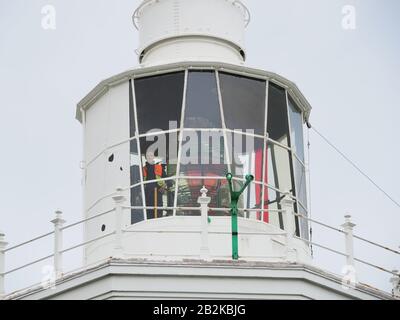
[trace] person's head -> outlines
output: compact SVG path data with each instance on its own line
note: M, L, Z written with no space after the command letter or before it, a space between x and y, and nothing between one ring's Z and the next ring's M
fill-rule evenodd
M154 164L155 159L154 152L150 151L147 151L146 154L146 161L150 164Z

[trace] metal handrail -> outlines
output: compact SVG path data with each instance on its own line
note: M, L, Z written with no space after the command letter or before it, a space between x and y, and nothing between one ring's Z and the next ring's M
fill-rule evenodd
M68 248L60 251L60 253L64 253L80 247L94 242L110 236L115 234L115 231L109 233L105 235L103 235L98 237L87 241L74 246Z
M302 238L295 236L294 238L298 239L299 240L303 241L311 245L313 245L321 248L336 254L347 257L347 254L340 251L335 250L315 242Z
M377 269L385 272L395 276L397 276L399 275L395 272L373 264L364 260L358 259L359 258L354 258L354 260L361 263Z
M365 242L396 254L400 255L400 251L396 250L391 248L377 243L359 236L355 235L352 236L357 239ZM345 233L345 231L328 225L313 219L309 218L302 214L296 213L294 213L294 215L302 218L309 221L320 225L330 229L341 233Z
M315 242L310 241L306 239L298 238L300 237L294 237L296 238L305 242L306 242L311 245L324 249L333 253L347 257L347 254L330 248ZM393 275L397 276L398 274L395 272L373 264L367 261L359 259L360 258L354 258L354 260L361 263L372 267L390 274Z
M13 250L20 247L35 241L39 240L48 236L54 234L54 231L52 231L45 234L41 235L29 240L23 242L8 248L4 249L3 252L5 253L9 251Z
M52 254L45 257L35 260L34 261L4 272L2 275L7 275L30 266L53 257L55 255L53 254ZM114 234L115 234L115 230L114 232L112 232L90 240L60 251L60 253L64 253L80 247L102 239Z
M149 207L135 206L124 206L121 208L128 209L132 209L136 210L145 209L176 210L178 211L189 210L193 211L198 210L199 212L200 208L198 207L155 207L147 206ZM4 253L8 252L25 245L41 239L54 234L54 230L45 234L36 237L13 246L3 250ZM68 225L61 228L62 231L80 224L94 219L115 211L115 207L114 209L109 210L88 218L80 220L74 223ZM344 231L313 219L309 218L302 214L294 213L294 215L302 218L330 229L344 234ZM368 243L374 245L383 249L400 255L400 252L383 245L377 243L366 239L356 235L353 235L355 238ZM263 209L239 209L239 211L246 212L284 212L284 210L272 209ZM210 211L225 212L230 210L230 208L214 208L210 207ZM313 245L320 246L316 243L312 243L305 239L301 239ZM336 253L344 255L343 253L337 252ZM323 247L328 250L330 248ZM101 238L105 236L99 237ZM96 240L90 241L92 242Z
M168 210L185 211L183 210L192 211L200 211L200 207L168 207L162 206L164 207L158 206L160 207L148 206L122 206L123 209L142 210L146 209L151 210L155 209L162 210ZM281 209L259 209L255 208L253 209L249 209L241 208L243 209L238 209L238 211L245 212L263 212L280 213L285 211ZM211 211L220 212L225 212L230 211L230 207L224 208L219 208L209 207L210 212Z
M181 175L177 176L175 175L173 176L167 177L160 179L149 180L141 182L136 183L127 187L122 188L124 191L133 189L143 185L151 184L160 181L167 181L190 180L203 180L209 178L205 176L189 176ZM268 183L259 181L253 181L253 183L265 188L267 188L275 192L283 195L285 192L275 187ZM102 196L91 204L84 210L89 211L92 209L102 201L115 195L116 191ZM224 176L213 176L212 179L215 180L224 180L227 178ZM233 177L233 180L240 182L245 182L244 178L237 177Z
M203 232L200 230L124 230L125 233L164 233L169 234L167 233L182 234L197 234ZM240 235L261 235L280 236L286 235L286 232L240 232ZM229 235L233 234L231 232L227 231L208 231L209 234Z
M68 229L77 225L85 222L90 221L99 217L103 216L107 214L115 211L115 208L109 210L93 216L83 219L80 220L74 223L68 225L61 228L60 229L60 230L64 230Z
M338 228L330 226L324 223L318 221L314 219L312 219L308 217L303 214L298 213L294 213L295 216L300 217L310 222L312 222L316 224L320 225L329 229L342 233L344 233L344 231Z
M41 239L54 234L54 230L50 232L46 233L26 241L20 243L2 250L3 254L4 253L8 252L25 245ZM90 221L94 219L115 211L115 208L109 210L96 215L91 217L80 220L76 222L60 228L60 230L65 230L85 222Z
M393 249L388 247L374 242L361 237L356 235L353 235L353 237L357 239L365 242L375 246L379 247L388 251L390 251L396 254L400 255L400 251L396 250Z
M0 253L2 254L46 237L55 233L55 243L57 243L57 232L62 231L113 212L121 215L124 209L135 209L139 210L148 209L173 210L181 211L184 210L201 211L206 214L207 211L203 211L201 207L161 207L123 206L122 203L121 189L115 193L120 195L115 197L116 207L91 217L79 220L63 227L61 216L52 221L55 225L55 231L50 232L36 237L32 239L2 250ZM58 255L62 254L105 238L114 235L118 238L122 232L129 233L201 233L203 230L183 230L179 231L163 230L122 230L122 225L117 226L115 231L78 244L62 250L59 246L53 254L35 260L31 262L1 273L0 276L4 278L4 276L38 263L53 257L56 259ZM289 240L292 237L306 243L345 257L351 261L361 263L394 276L398 276L397 272L388 270L388 269L377 265L365 260L355 258L353 252L349 251L346 244L346 253L331 248L316 242L305 239L290 234L288 230L280 232L242 232L243 235L277 235L287 236ZM296 213L288 206L285 210L275 209L263 209L259 208L249 209L238 209L242 212L272 212L291 214L330 229L355 238L396 254L400 254L399 251L358 236L352 234L352 228L348 229L343 224L344 230L337 228L308 217L303 214ZM231 208L218 208L206 207L206 210L214 211L227 212ZM224 231L209 231L210 234L217 234L230 235L232 232ZM57 225L56 219L60 220L62 224ZM351 223L348 217L347 223Z
M32 265L48 259L53 257L55 255L53 254L52 254L45 257L35 260L34 261L29 263L15 268L5 272L1 275L6 275L17 271Z

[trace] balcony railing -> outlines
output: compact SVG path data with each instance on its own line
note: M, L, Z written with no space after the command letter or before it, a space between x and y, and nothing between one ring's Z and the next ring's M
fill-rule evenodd
M187 233L200 233L201 242L199 259L210 259L208 240L209 233L216 233L208 231L208 214L210 210L217 212L227 212L227 208L209 208L210 199L203 187L202 194L197 201L201 205L197 207L136 207L124 205L126 199L122 193L122 189L118 189L112 197L115 204L115 208L81 220L65 225L61 211L55 212L55 218L51 220L54 230L31 239L9 247L4 234L0 232L0 299L8 297L5 291L5 277L18 271L52 258L54 274L53 282L47 285L52 285L67 274L63 267L63 254L105 238L113 237L114 252L113 257L123 257L124 250L122 238L125 232L129 233L134 232ZM396 270L392 271L375 263L358 258L354 256L354 238L391 254L400 255L400 251L396 250L359 236L353 233L354 226L349 215L345 216L345 221L341 228L335 227L297 213L293 212L293 201L288 193L282 203L282 209L241 209L240 212L256 212L283 213L285 230L267 233L272 236L277 235L285 236L286 242L286 261L294 262L293 249L293 242L296 238L305 242L310 246L317 247L332 253L344 260L349 272L356 272L355 261L391 276L390 280L393 288L392 293L393 297L400 299L400 272ZM128 230L123 227L123 215L127 212L131 213L131 209L152 210L150 209L185 211L200 211L201 221L198 231L135 230ZM115 230L103 235L66 248L63 247L63 231L80 225L103 216L114 214L115 224ZM345 247L345 252L340 251L310 240L297 238L295 234L295 224L289 221L294 221L293 216L308 220L309 222L343 235L343 239ZM53 235L54 249L50 254L5 271L5 260L8 253L22 247L26 246ZM268 235L264 232L245 232L239 234L256 235ZM227 230L221 233L229 235L231 230ZM70 274L79 270L67 270ZM89 268L86 264L82 269ZM105 262L103 260L96 263Z

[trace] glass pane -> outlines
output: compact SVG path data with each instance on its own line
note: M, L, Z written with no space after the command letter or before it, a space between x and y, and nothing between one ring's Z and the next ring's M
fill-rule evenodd
M138 151L137 141L138 140L134 139L129 142L130 144L130 185L132 186L140 182L140 168L141 166L140 161L140 157ZM133 137L135 134L135 121L134 110L133 99L132 82L130 79L129 84L129 104L130 126L130 137ZM131 202L132 207L134 202Z
M275 210L283 210L282 203L283 199L286 198L284 194L274 190L266 187L265 190L265 194L264 209L268 209L264 214L263 218L265 222L269 223L278 227L283 230L285 230L284 213L280 212L276 212ZM299 221L298 217L292 216L295 221L295 234L299 237ZM293 205L293 212L297 212L297 206L295 202Z
M264 193L264 210L272 210L270 211L264 211L262 218L262 221L269 223L283 229L284 224L282 214L281 212L276 212L273 210L281 210L282 208L281 202L283 198L283 194L276 191L265 186Z
M301 237L305 239L309 240L309 227L308 220L305 219L301 217L299 217L300 227L301 233ZM298 212L306 217L308 216L307 210L303 207L300 205L297 206L299 211Z
M137 141L138 140L134 139L130 141L130 184L131 186L136 184L140 182L140 165L141 167L140 157L137 150L138 150L137 145Z
M227 137L229 154L231 161L231 168L233 176L243 178L248 174L252 174L255 178L255 181L262 182L264 143L264 139L258 138L251 136L227 132Z
M173 207L175 190L175 184L173 179L167 179L176 176L177 160L177 133L171 134L162 134L140 138L141 158L143 174L143 180L149 182L144 185L146 203L146 207L155 207L147 210L147 219L158 218L172 214L172 210L162 209L168 207Z
M297 155L301 160L304 164L304 147L303 126L303 122L302 115L300 111L295 104L289 96L289 111L290 115L291 133L291 137L292 145L293 149Z
M131 188L130 192L131 200L131 206L134 207L139 207L143 206L141 186L137 186L139 187ZM131 209L131 224L135 224L136 223L144 220L144 210L142 209Z
M179 207L194 207L198 209L199 205L197 201L201 194L200 191L204 185L208 191L207 195L212 198L209 207L212 208L229 208L230 204L230 198L228 185L226 178L219 178L211 176L200 177L196 177L187 179L179 179L178 194L177 203ZM200 210L184 210L177 212L177 215L187 215L196 216L200 215ZM209 214L211 216L229 215L229 210L222 212L219 210L214 210L210 209Z
M165 168L165 177L172 177L176 175L177 162L178 154L178 133L176 132L166 134L160 134L148 136L140 138L140 145L142 166L145 166L146 162L146 157L149 155L154 163L162 164Z
M174 199L174 186L175 184L173 180L157 179L157 181L144 184L145 199L146 205L147 219L161 218L163 217L172 215L173 210L167 208L173 207ZM148 172L151 170L147 167Z
M227 172L227 165L225 159L225 151L223 132L199 131L184 131L182 136L183 140L182 145L180 164L180 176L184 176L188 178L179 180L178 206L198 207L197 199L200 195L200 189L204 186L209 190L208 194L211 198L211 202L209 206L214 208L229 207L229 192L225 176ZM200 214L196 211L194 212L185 212L179 214ZM209 214L219 215L219 212L213 212Z
M295 216L295 235L298 237L300 237L300 224L299 217L297 216ZM293 205L293 212L297 213L299 212L298 209L298 205L296 201Z
M281 203L284 197L284 193L288 192L295 196L296 194L294 188L294 177L292 167L292 162L293 160L290 152L284 148L272 143L269 143L267 153L268 164L265 178L269 185L281 191L281 192L270 189L265 189L264 208L281 210L282 206ZM281 213L269 212L268 218L272 224L279 226L280 228L284 228L284 221ZM295 219L296 229L296 234L299 235L299 224L297 216ZM296 203L294 205L293 211L297 210Z
M267 131L270 138L280 143L285 145L289 145L289 132L287 112L286 93L284 89L270 82L269 88L268 105L268 120Z
M184 72L173 73L139 79L135 80L135 88L137 111L139 131L142 134L151 131L157 131L173 129L181 126L180 125L181 113L183 96L184 80Z
M188 77L185 116L184 126L187 128L221 128L222 126L216 80L214 71L190 71Z
M245 179L246 175L250 174L253 175L256 181L260 182L260 184L255 183L251 183L242 195L243 207L247 209L252 209L261 208L262 185L263 177L262 179L263 169L264 139L256 138L252 136L248 136L237 133L232 134L228 132L227 134L228 148L231 161L231 170L234 177ZM247 217L252 218L261 217L261 212L250 211L252 212L247 212ZM240 182L241 185L244 182ZM238 186L239 189L242 186Z
M228 168L226 163L225 152L223 132L194 131L184 131L182 135L182 142L180 176L225 176Z
M135 135L136 131L135 117L134 108L133 92L132 87L132 80L129 80L129 111L130 129L130 137L132 137Z
M235 130L236 129L245 131L248 130L260 135L264 135L265 128L265 105L266 85L266 81L224 73L219 73L222 99L224 110L225 123L227 128Z
M294 163L295 174L296 190L295 194L303 206L307 207L307 201L306 180L306 172L305 168L301 163L296 157L293 157Z
M242 208L249 209L252 211L246 211L244 216L249 219L260 220L262 219L262 211L255 211L254 209L261 209L262 189L262 185L258 183L252 182L246 189L241 196L239 203L239 209ZM235 190L240 190L244 182L236 182ZM241 210L239 216L243 216L242 211Z
M268 166L266 172L266 180L268 184L284 192L290 192L294 195L293 180L293 174L291 164L291 156L289 151L284 148L272 143L268 143L267 155L267 159Z

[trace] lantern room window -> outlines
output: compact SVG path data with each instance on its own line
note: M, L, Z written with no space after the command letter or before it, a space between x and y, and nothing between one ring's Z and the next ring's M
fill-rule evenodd
M307 200L303 130L304 118L302 111L285 89L272 81L210 69L204 70L191 69L183 71L161 74L138 78L130 81L130 119L131 191L132 223L150 219L178 215L194 216L199 215L197 199L201 188L205 185L211 198L210 215L229 215L229 192L225 177L227 172L231 172L237 185L244 181L246 174L252 174L256 179L246 191L239 204L240 216L273 224L280 228L285 228L280 205L287 191L295 198L294 210L307 216ZM304 220L296 218L297 235L308 238L308 225Z

